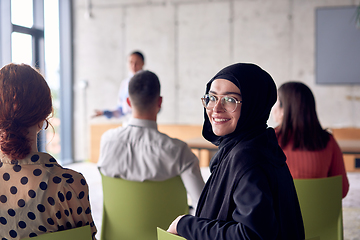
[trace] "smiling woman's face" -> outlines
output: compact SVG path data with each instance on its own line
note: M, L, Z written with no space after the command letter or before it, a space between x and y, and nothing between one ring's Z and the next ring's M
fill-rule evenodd
M230 81L225 79L217 79L212 82L209 92L209 94L213 95L218 96L218 101L216 105L211 109L206 110L208 117L212 126L212 129L215 135L219 136L223 136L231 133L235 131L238 121L240 117L242 103L238 103L236 108L234 112L229 112L224 109L221 103L220 99L224 96L229 96L234 98L238 101L242 100L240 89L236 85Z

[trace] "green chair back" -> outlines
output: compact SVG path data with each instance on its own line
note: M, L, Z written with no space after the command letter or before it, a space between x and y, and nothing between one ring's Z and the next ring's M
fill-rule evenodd
M157 230L157 239L160 240L186 240L186 239L180 236L172 234L158 227Z
M157 240L157 227L167 228L177 216L188 213L187 192L179 175L175 177L164 181L147 181L141 182L129 181L119 178L108 177L101 174L102 178L103 194L103 211L101 235L101 240L113 240L117 239L136 240Z
M331 240L343 240L342 202L342 176L336 176L334 177L311 179L294 179L294 181L299 201L303 219L305 231L305 237L310 238L318 236L322 239Z
M60 231L50 233L46 233L38 236L37 237L27 238L25 239L38 240L92 240L92 234L90 225L86 225L86 226L79 227L71 229Z

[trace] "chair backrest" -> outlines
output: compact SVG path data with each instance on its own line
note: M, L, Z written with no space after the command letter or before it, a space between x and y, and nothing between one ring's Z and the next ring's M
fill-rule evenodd
M305 233L305 237L308 238L318 236L322 239L331 240L343 240L342 202L342 176L336 176L334 177L311 179L294 179L294 183L296 188L304 223Z
M172 234L158 227L157 230L157 239L160 240L186 240L186 239L180 236Z
M175 177L164 181L147 181L141 182L129 181L119 178L108 177L101 174L102 178L103 194L103 211L101 237L102 240L125 239L130 240L134 239L149 240L156 240L157 236L156 227L167 228L175 218L179 215L188 213L187 192L179 175Z
M92 236L90 224L85 226L79 227L71 229L60 231L50 233L46 233L38 236L37 237L27 238L25 239L38 240L92 240Z

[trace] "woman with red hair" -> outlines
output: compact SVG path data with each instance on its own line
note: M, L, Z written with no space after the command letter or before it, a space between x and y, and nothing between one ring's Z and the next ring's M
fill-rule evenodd
M37 236L45 233L68 229L90 224L92 228L93 238L95 238L96 230L91 213L88 192L88 186L84 178L80 173L61 167L51 155L37 151L37 134L43 127L47 128L49 124L48 120L53 113L51 92L45 80L39 72L28 65L11 63L0 69L0 197L0 220L1 226L0 235L1 239L19 239Z

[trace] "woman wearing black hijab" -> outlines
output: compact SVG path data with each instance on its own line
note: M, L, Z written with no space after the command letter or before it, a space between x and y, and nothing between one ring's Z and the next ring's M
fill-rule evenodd
M210 162L211 175L207 182L199 200L195 216L187 215L177 217L170 226L168 231L182 236L189 240L202 239L202 240L245 239L303 240L305 236L301 213L293 181L285 161L286 157L279 146L273 129L267 127L267 121L272 107L276 101L277 93L275 84L270 75L259 67L253 64L238 63L224 68L212 78L206 87L206 94L202 99L205 108L204 117L203 134L204 138L218 146L219 150Z

